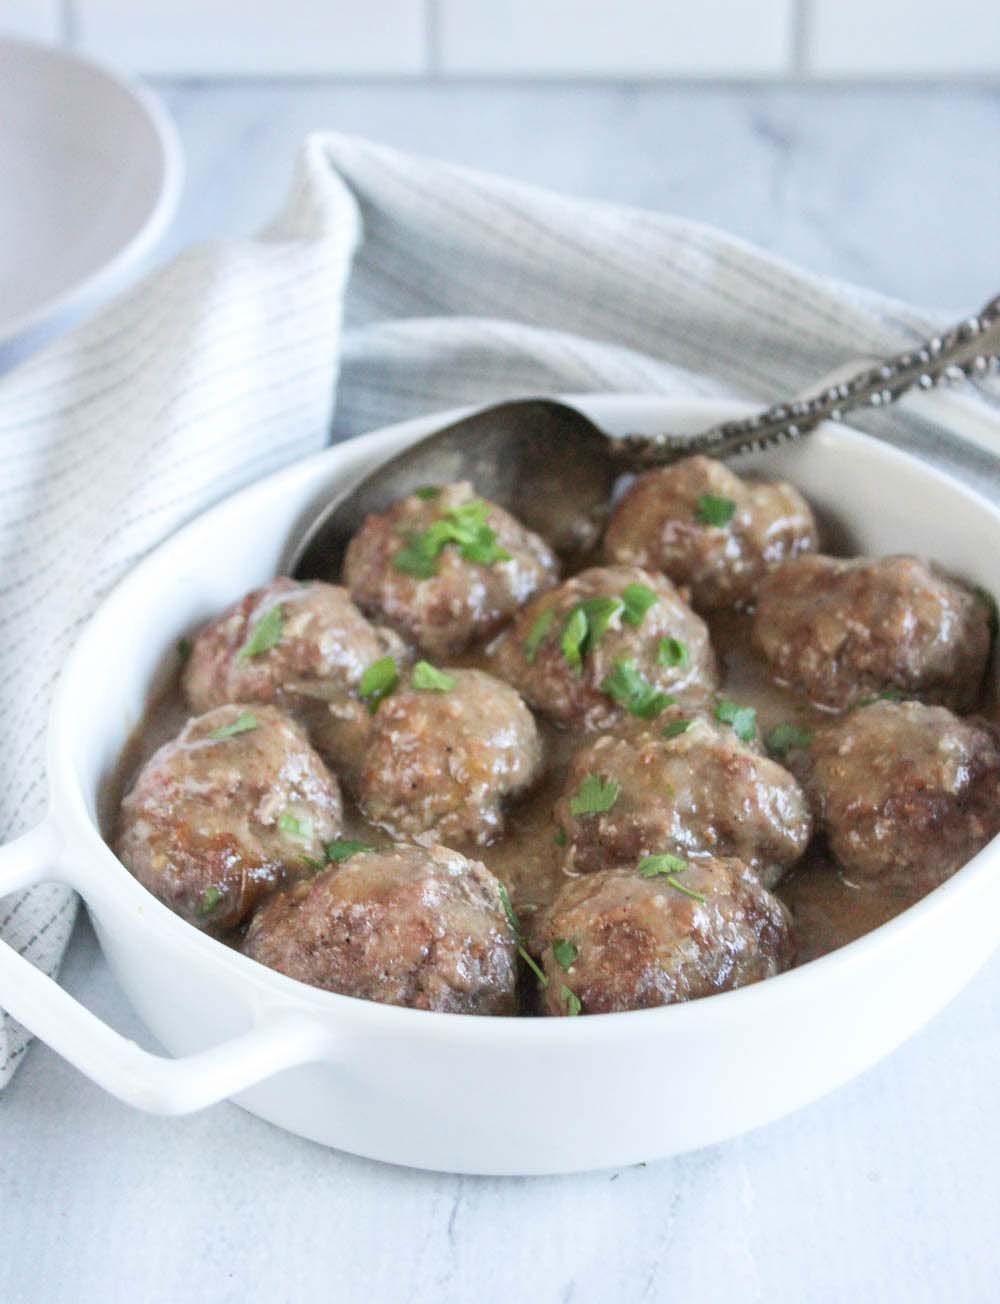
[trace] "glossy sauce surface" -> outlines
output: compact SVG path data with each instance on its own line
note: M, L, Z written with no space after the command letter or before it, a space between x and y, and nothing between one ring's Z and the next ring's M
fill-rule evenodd
M484 863L508 885L526 932L566 879L559 863L552 809L562 789L568 759L583 740L581 735L559 731L539 719L546 750L545 778L532 792L507 808L506 832L496 843L485 848L455 844L454 849ZM847 883L825 852L821 839L815 839L804 857L776 888L776 893L792 911L796 924L799 964L807 962L867 933L913 904L910 898L859 889ZM810 728L828 717L769 681L766 669L750 648L750 616L727 613L709 618L712 640L720 659L724 695L756 709L761 736L774 725L789 720ZM153 708L126 748L115 782L108 793L107 828L113 828L118 804L139 770L159 746L177 735L189 715L177 685ZM345 836L383 846L390 842L385 834L367 824L345 792ZM456 664L487 669L489 664L480 650L459 658ZM983 702L982 713L994 718L993 702ZM239 935L229 940L238 945Z

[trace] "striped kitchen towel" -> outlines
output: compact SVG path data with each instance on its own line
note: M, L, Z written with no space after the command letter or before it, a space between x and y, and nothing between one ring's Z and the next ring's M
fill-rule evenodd
M790 396L847 359L898 351L940 323L927 313L802 271L717 231L669 216L568 199L497 178L408 156L353 138L317 134L303 148L296 184L282 213L258 238L192 250L0 382L0 710L5 744L0 754L0 842L16 836L40 818L46 802L43 745L48 704L61 662L97 602L136 560L182 523L230 491L334 440L429 410L527 393L612 390L773 400ZM50 973L56 973L72 927L76 902L65 887L48 886L0 901L0 936ZM961 445L935 426L896 412L879 418L879 432L945 462L979 484L1000 484L992 455ZM26 1047L25 1032L5 1018L0 1026L0 1086L9 1079Z

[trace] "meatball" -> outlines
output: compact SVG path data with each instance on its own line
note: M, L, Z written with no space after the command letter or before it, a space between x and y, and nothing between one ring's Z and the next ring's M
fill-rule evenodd
M768 483L740 478L719 461L698 455L641 475L621 500L607 526L603 549L608 562L662 571L690 593L690 603L699 611L753 604L762 575L790 558L816 550L818 535L811 508L795 488L785 483Z
M966 711L974 705L990 651L990 613L986 604L971 592L937 573L922 560L909 556L844 560L817 555L792 560L767 576L761 584L752 638L779 682L790 685L818 705L841 710L879 692L894 691Z
M309 745L300 727L277 709L264 705L225 705L189 721L176 739L160 748L142 770L121 806L117 851L124 864L144 886L178 914L205 931L218 934L239 925L268 893L323 865L325 843L337 836L343 819L338 783Z
M548 910L540 937L542 962L549 982L543 995L547 1014L604 1013L645 1008L699 998L769 978L789 966L794 958L792 923L786 909L739 860L708 858L679 864L675 872L646 877L634 867L604 870L568 881Z
M363 852L274 898L256 914L246 935L244 951L257 961L310 985L360 998L416 1008L457 1013L499 1015L516 1013L517 941L504 911L499 882L484 866L443 847L400 846L390 850Z
M850 713L818 734L805 761L807 787L814 796L818 822L825 831L834 857L851 883L914 897L924 895L952 875L1000 831L1000 730L984 722L960 719L944 708L912 702L877 702Z
M448 658L475 642L494 635L533 594L555 583L558 572L556 556L546 543L499 506L477 497L470 483L463 482L413 493L382 514L369 516L348 546L343 573L353 599L367 613L389 625L433 657Z
M564 847L564 868L570 872L591 872L637 861L648 854L668 852L683 856L702 853L739 858L771 887L804 852L811 835L811 817L804 793L795 778L774 761L752 751L729 730L724 731L703 720L694 720L671 738L652 735L631 741L606 734L592 742L573 757L563 794L553 811Z
M542 745L532 714L510 686L481 671L459 669L442 673L419 662L408 687L383 700L374 718L372 738L362 761L356 791L365 817L395 837L427 844L471 841L483 845L496 839L503 830L503 801L527 788L541 772Z
M199 631L184 670L183 687L188 703L198 712L229 702L270 702L295 711L306 722L315 743L334 765L350 770L368 733L370 713L359 697L359 684L366 669L389 654L401 661L408 659L404 644L394 632L372 626L353 603L344 588L320 582L300 583L287 578L279 578L247 595Z
M530 704L560 724L593 730L608 727L628 714L650 721L676 700L685 706L703 702L717 685L716 662L705 623L682 601L671 581L634 567L590 568L551 591L535 597L490 651L497 672L515 686Z

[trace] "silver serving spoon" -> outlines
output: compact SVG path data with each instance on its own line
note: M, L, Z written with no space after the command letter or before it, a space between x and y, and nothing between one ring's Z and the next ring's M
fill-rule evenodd
M587 552L597 541L614 483L626 471L664 465L696 452L719 458L801 437L826 420L838 420L853 410L886 407L913 387L930 388L943 381L982 376L1000 363L1000 295L974 316L918 347L870 367L807 398L769 408L749 418L722 423L698 435L608 436L576 409L549 399L515 400L484 408L414 443L327 505L306 531L290 562L290 572L300 578L337 579L347 544L369 513L379 512L420 486L469 480L484 497L500 503L564 554Z

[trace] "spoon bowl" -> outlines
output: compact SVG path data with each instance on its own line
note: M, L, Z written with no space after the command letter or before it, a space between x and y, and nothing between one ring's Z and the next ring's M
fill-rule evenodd
M599 536L614 483L621 470L613 454L613 441L579 410L550 399L525 399L490 406L446 426L389 459L327 505L306 532L291 561L291 574L300 579L330 579L338 577L348 544L369 514L381 512L422 485L471 481L477 493L507 509L527 527L541 534L564 556L590 552Z

